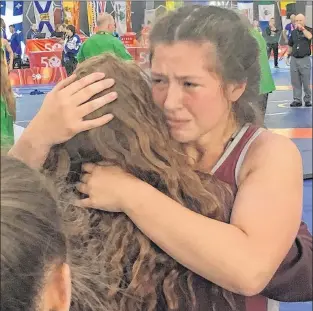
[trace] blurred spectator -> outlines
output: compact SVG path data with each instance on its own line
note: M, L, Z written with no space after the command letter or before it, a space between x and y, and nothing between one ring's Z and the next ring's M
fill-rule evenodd
M35 39L38 32L37 27L37 25L36 24L32 24L30 29L28 31L26 37L28 39Z
M290 23L288 23L285 27L284 31L283 32L283 37L286 43L288 43L289 38L290 39L292 31L295 29L295 14L291 14L293 15L290 15Z
M268 54L268 58L270 58L272 50L273 50L274 56L274 62L275 68L279 68L278 65L278 43L280 38L281 30L277 29L275 23L275 19L273 18L271 18L269 22L269 26L265 29L265 39L267 43Z
M66 29L66 38L64 44L64 62L66 71L68 76L72 74L75 69L77 64L77 60L76 58L79 51L79 49L81 45L81 40L79 36L76 33L75 27L72 25L68 25Z
M132 56L128 52L126 48L122 42L113 35L115 28L115 22L112 16L108 13L104 13L99 16L97 22L98 30L96 34L92 36L84 42L82 46L78 55L78 62L81 62L93 56L96 56L107 52L112 53L121 58L127 60L131 60Z

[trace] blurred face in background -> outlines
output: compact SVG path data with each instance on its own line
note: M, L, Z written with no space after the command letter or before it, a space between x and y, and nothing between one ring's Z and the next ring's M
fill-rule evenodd
M293 14L290 16L290 20L292 24L295 24L295 14Z
M273 18L271 18L269 22L270 27L271 26L275 26L275 19Z
M305 19L304 15L300 14L298 14L295 18L295 22L296 26L300 26L304 27L305 23Z

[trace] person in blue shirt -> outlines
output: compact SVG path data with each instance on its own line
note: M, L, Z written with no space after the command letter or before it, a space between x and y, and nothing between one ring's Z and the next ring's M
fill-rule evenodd
M9 28L10 31L12 35L11 34L10 42L11 48L13 51L15 57L21 57L22 53L21 45L21 41L20 34L16 32L15 25L10 25Z
M291 32L296 28L295 25L295 14L291 14L290 17L290 23L288 23L285 27L284 31L283 32L283 37L286 43L288 43L289 40L291 36Z
M68 25L66 28L66 36L64 44L64 60L63 58L65 68L68 76L72 74L75 69L78 62L77 60L77 56L79 49L81 45L81 40L79 36L76 33L75 27L72 25Z

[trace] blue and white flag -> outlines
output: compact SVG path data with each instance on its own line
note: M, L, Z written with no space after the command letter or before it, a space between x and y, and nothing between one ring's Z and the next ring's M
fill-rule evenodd
M49 37L51 34L54 30L54 12L53 1L33 1L34 7L34 14L35 16L38 29L39 32L46 33Z
M11 36L11 34L9 31L9 27L10 25L14 25L17 33L20 35L20 40L23 41L23 1L0 1L1 9L1 17L4 21L6 25L6 33L9 40Z

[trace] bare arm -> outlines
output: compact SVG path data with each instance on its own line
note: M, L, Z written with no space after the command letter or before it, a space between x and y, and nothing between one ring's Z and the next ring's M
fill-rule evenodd
M304 27L303 32L304 36L309 40L313 39L312 38L312 33L306 29Z
M267 139L272 141L260 144L260 148L255 147L247 156L245 165L250 168L241 182L234 206L230 225L215 220L206 218L183 207L147 184L142 184L142 190L136 192L145 194L129 202L124 210L142 231L166 252L186 267L214 283L226 289L246 296L250 296L260 293L269 282L288 252L296 236L300 224L302 207L302 166L301 157L296 147L288 140L270 133L266 133ZM283 149L285 157L279 157Z

